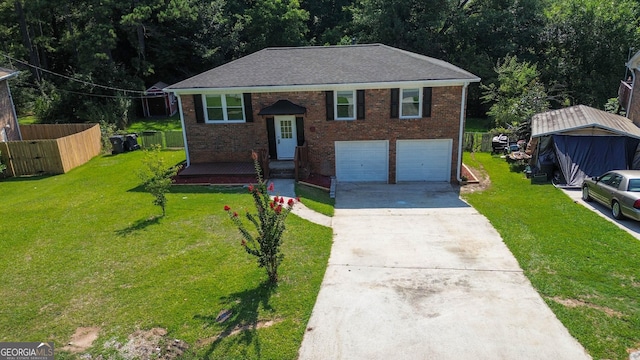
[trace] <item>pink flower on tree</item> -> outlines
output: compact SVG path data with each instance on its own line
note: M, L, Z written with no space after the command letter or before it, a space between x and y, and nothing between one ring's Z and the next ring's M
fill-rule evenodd
M284 197L280 197L279 199L279 203L282 204L284 203Z
M274 182L270 183L269 188L268 186L268 191L274 191L274 183L272 183Z
M227 205L225 205L224 208L225 211L229 211L230 209L231 208Z
M248 187L249 192L253 192L254 190L253 184L252 186L251 183Z
M283 206L279 205L275 208L275 212L278 214L280 214L282 210L282 207Z
M290 207L294 205L294 201L293 199L289 199L287 203L288 207L289 205Z
M238 217L238 213L236 212L234 212L233 215L233 217Z

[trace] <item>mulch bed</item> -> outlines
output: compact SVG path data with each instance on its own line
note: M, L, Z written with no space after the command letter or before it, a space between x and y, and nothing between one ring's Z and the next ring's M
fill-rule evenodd
M470 168L463 164L461 168L461 176L466 176L468 180L468 183L479 183L478 177L475 176L475 174L473 174Z
M258 181L254 175L208 175L186 176L182 176L179 171L178 174L173 179L173 184L184 185L243 185L254 184ZM331 185L331 177L316 174L312 174L306 179L301 181L301 182L329 189Z

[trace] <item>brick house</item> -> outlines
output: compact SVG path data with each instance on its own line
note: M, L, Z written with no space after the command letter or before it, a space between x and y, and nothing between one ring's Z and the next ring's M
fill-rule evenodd
M622 81L618 92L620 104L626 111L626 115L632 122L638 126L640 126L640 89L640 64L640 52L637 52L626 64L630 72L629 78Z
M18 73L20 72L0 67L0 142L13 141L21 140L21 135L13 102L8 82L8 80L18 75Z
M185 139L187 165L220 162L247 162L252 149L267 149L271 160L292 160L297 147L305 145L308 149L310 172L335 177L339 181L370 181L392 183L407 181L454 181L460 178L461 156L461 141L464 128L467 88L470 83L481 81L477 76L446 62L380 44L346 46L267 48L172 85L163 90L177 94Z

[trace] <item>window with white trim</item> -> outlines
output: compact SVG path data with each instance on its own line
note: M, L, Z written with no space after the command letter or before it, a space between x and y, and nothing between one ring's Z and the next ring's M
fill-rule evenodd
M335 99L334 103L336 116L335 117L336 120L356 120L356 110L355 112L356 103L355 90L348 90L346 91L335 91L334 93Z
M422 100L422 88L413 88L411 89L400 89L400 118L421 118Z
M220 94L218 95L203 95L205 107L206 122L211 123L230 122L228 123L237 122L245 122L243 94Z

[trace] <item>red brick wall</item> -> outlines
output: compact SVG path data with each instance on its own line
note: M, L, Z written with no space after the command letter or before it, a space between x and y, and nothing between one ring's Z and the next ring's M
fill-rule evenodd
M640 126L640 70L635 69L635 82L633 85L633 89L631 103L630 108L629 106L627 117L632 120L635 125ZM627 106L627 103L622 105Z
M216 124L197 124L191 95L181 96L190 155L192 163L220 161L248 161L251 149L256 148L268 148L268 141L266 131L266 117L256 115L263 108L281 99L286 99L296 104L306 107L307 112L304 116L304 134L309 147L312 172L327 175L335 175L335 154L334 141L363 140L389 140L389 182L395 182L396 140L411 139L453 139L453 152L451 162L451 181L455 180L457 164L458 136L460 117L461 87L435 87L432 93L432 110L430 118L412 119L390 119L390 89L365 90L365 102L366 112L364 120L342 121L326 121L325 92L252 93L252 104L254 111L254 123L220 125Z

